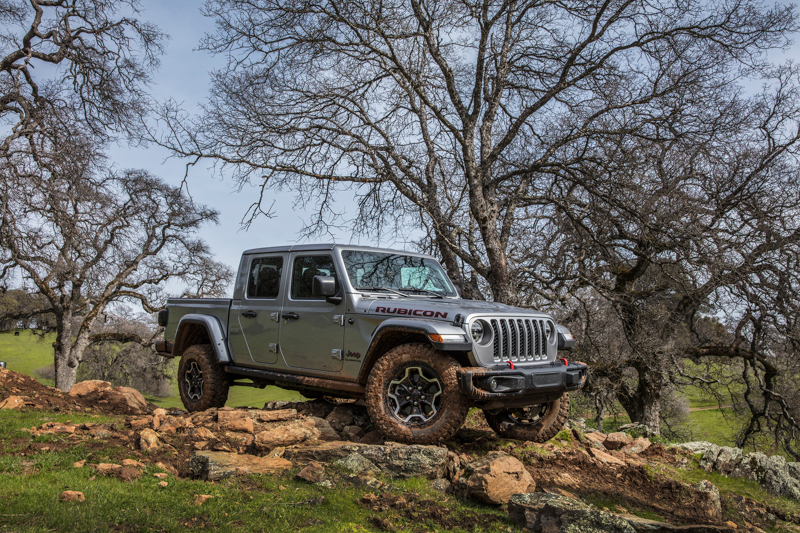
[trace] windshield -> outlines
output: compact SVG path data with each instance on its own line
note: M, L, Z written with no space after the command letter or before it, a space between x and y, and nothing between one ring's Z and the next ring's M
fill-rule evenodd
M354 288L361 290L378 290L397 291L422 295L426 294L440 296L456 296L456 292L441 267L436 261L425 258L388 253L348 250L344 250L342 256L349 279Z

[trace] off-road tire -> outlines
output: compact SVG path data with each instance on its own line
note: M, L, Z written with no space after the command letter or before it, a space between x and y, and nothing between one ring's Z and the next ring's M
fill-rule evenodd
M504 438L531 441L541 443L548 441L556 435L564 426L570 412L570 398L569 393L564 393L560 398L547 404L543 413L537 420L527 423L519 423L510 410L483 411L488 423L498 436Z
M229 388L228 378L221 365L217 362L214 350L211 345L194 345L183 351L178 370L178 383L181 399L184 406L189 412L202 411L214 407L223 407L227 400ZM201 390L197 392L196 383L193 388L186 380L199 369L201 379L200 384Z
M385 353L376 363L369 375L366 388L366 404L371 420L388 440L413 444L431 444L440 442L449 438L462 426L468 413L468 401L459 388L456 372L459 365L453 358L425 344L416 343L399 346ZM408 368L421 368L439 382L441 391L437 410L428 421L420 423L406 423L396 416L389 395L389 388L392 383L407 373Z

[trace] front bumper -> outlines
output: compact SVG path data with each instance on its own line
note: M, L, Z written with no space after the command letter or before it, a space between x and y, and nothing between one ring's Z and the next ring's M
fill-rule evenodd
M571 363L564 365L560 359L556 363L537 367L493 370L488 368L461 368L457 370L458 381L462 392L474 405L487 409L493 409L547 403L556 399L566 392L576 390L586 385L587 365L583 363Z

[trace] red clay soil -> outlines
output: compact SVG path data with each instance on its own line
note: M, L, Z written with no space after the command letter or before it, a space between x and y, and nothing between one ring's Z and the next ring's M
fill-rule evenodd
M132 414L130 407L117 395L108 394L103 391L96 391L84 397L73 397L55 388L44 385L29 376L12 371L0 369L0 402L11 396L17 396L24 400L26 409L46 410L56 412L86 412L119 415ZM151 410L157 406L150 404Z

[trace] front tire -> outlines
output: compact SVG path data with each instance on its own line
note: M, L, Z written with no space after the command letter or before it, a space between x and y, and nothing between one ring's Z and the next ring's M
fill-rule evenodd
M390 350L379 359L371 371L367 382L366 393L366 404L370 418L387 439L412 444L432 444L448 439L464 424L468 411L468 402L458 386L456 371L459 365L453 358L435 350L431 346L423 344L405 344Z
M227 377L221 365L217 362L215 353L211 345L195 345L188 348L183 352L179 365L178 371L179 389L182 402L185 408L190 412L202 411L214 407L223 407L227 401L229 386Z
M570 412L570 400L569 393L564 393L561 397L550 403L532 406L524 408L484 411L485 419L498 436L504 438L522 440L543 443L554 437L564 426Z

